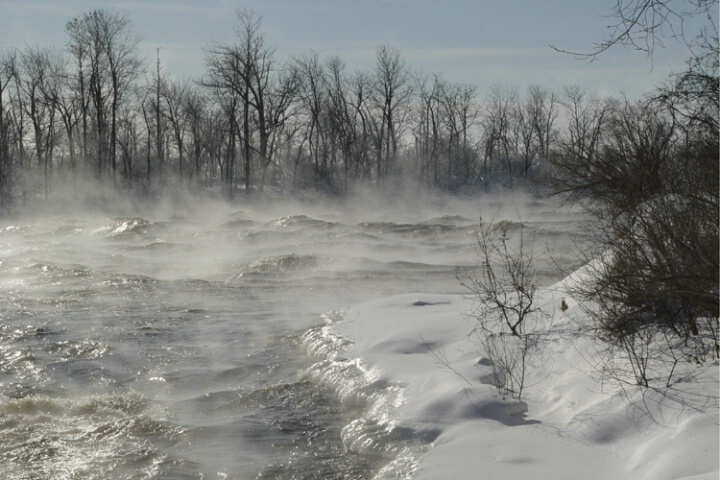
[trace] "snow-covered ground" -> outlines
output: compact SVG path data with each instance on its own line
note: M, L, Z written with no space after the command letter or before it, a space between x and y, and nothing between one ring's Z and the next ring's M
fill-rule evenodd
M418 294L395 296L357 305L338 315L328 317L326 326L307 333L304 339L311 352L325 359L315 367L316 375L336 385L345 402L362 401L369 405L367 417L355 420L343 431L347 448L358 452L384 450L391 462L376 477L427 480L467 479L716 480L719 472L718 417L718 362L711 360L699 366L686 366L669 388L646 389L602 378L598 370L597 343L578 328L585 316L583 308L566 292L567 282L583 281L582 272L536 293L547 316L528 320L544 331L536 351L530 359L522 400L504 399L493 385L492 367L473 331L473 298L456 295ZM392 451L392 445L403 445L401 451ZM570 308L559 308L564 298ZM425 440L414 445L412 438Z

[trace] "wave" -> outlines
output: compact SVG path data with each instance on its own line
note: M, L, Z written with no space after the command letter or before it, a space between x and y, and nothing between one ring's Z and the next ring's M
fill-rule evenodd
M131 218L119 218L111 219L110 224L94 230L93 233L108 235L112 237L123 236L140 233L144 233L149 226L153 223L141 217L133 217Z
M30 351L26 349L20 349L9 351L3 350L0 360L0 373L4 374L13 373L19 378L31 377L40 372L41 368L35 355Z
M251 219L247 212L241 210L232 213L225 216L225 220L220 224L224 227L230 228L245 227L256 226L257 222Z
M66 279L69 277L79 277L84 278L92 276L93 272L92 269L80 264L67 265L61 265L44 262L34 262L29 265L29 269L38 273L41 275L60 280Z
M256 225L255 221L248 219L233 219L235 220L230 220L223 223L223 226L234 229L240 227L252 227Z
M399 260L387 262L387 264L393 272L394 272L400 269L404 270L423 271L427 273L436 272L452 272L457 268L453 265L441 265Z
M371 222L358 224L360 228L378 235L394 235L407 237L411 238L439 236L454 233L467 227L455 225L450 223L424 223L398 224L390 222Z
M189 251L194 247L190 244L167 242L159 240L145 244L124 247L124 250L141 252L145 251L156 252Z
M65 340L53 344L49 347L50 352L60 357L60 360L68 362L80 359L82 360L95 359L103 356L109 351L110 347L106 344L99 342L90 340L74 341L69 341Z
M416 278L419 273L426 275L450 276L452 278L458 274L470 270L474 270L477 266L473 264L466 265L450 264L435 264L403 260L393 260L385 261L372 259L365 257L358 257L352 266L353 268L347 272L347 276L354 278L362 278L368 276L375 278L401 278L405 277L409 280Z
M110 235L114 236L123 234L127 234L139 231L151 224L152 223L143 218L137 217L138 218L123 219L119 219L114 227L110 233Z
M117 273L110 273L102 280L97 283L98 286L109 287L124 287L128 288L141 287L157 283L159 281L149 276Z
M85 478L90 479L151 477L159 473L162 460L168 456L164 448L184 442L183 430L167 421L169 416L166 411L134 392L85 397L77 399L53 398L41 395L15 399L0 399L0 463L3 467L3 478L10 479L32 478Z
M237 279L249 274L279 275L286 273L298 272L316 269L326 264L329 260L313 255L298 255L290 253L285 255L271 256L263 257L243 267L241 272L235 275L232 279Z
M304 215L295 215L289 216L281 217L270 222L266 225L268 226L285 229L299 229L303 228L324 229L333 229L338 228L341 224L334 222L329 222L317 219Z
M473 224L477 224L477 219L473 219L459 215L455 215L445 214L438 217L433 218L424 223L437 224L453 224L462 225Z
M0 227L0 233L7 234L5 233L23 234L28 233L31 229L31 227L27 226L26 226L7 225L9 226Z
M522 230L526 229L531 228L527 223L509 220L499 220L501 221L491 222L489 226L489 232L504 232L513 233Z
M21 296L20 292L29 287L39 288L36 293L40 295L52 292L52 296L47 296L41 299L47 303L52 303L62 292L73 291L83 288L83 285L93 278L97 274L94 270L84 265L76 264L69 264L65 265L36 260L31 258L23 258L16 255L12 258L0 260L0 286L7 288ZM36 295L30 298L41 298Z
M345 358L342 353L354 342L331 332L332 324L345 318L343 312L333 312L324 316L325 325L310 329L302 335L301 342L311 356L321 358L304 374L315 382L333 389L342 403L348 406L361 409L364 413L351 421L342 429L341 436L344 448L356 454L382 457L390 461L376 474L375 479L392 478L411 478L419 460L440 432L432 429L422 430L399 424L392 414L405 402L404 385L388 382L377 370L370 368L361 358Z
M287 480L301 478L345 478L369 478L386 462L381 456L349 454L342 439L343 433L339 426L341 419L350 413L346 406L338 401L331 388L307 379L301 379L296 382L271 385L255 390L249 397L263 409L263 423L266 427L250 433L252 443L262 442L271 443L273 450L286 452L290 457L286 460L275 461L261 470L256 479L261 480Z
M51 235L66 236L72 236L84 233L86 226L83 222L75 219L68 218L63 220L62 224L56 227L51 233Z

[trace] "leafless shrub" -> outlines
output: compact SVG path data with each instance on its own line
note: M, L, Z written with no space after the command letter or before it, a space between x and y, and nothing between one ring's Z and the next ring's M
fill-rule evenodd
M511 396L521 398L525 385L525 380L528 363L537 342L537 332L526 324L531 315L542 315L542 311L536 302L535 295L537 287L533 253L533 242L526 243L523 225L519 227L519 239L517 248L512 248L509 233L510 225L506 223L482 225L482 221L478 233L478 250L482 266L480 276L461 283L475 296L476 304L471 315L477 322L474 332L477 336L480 345L492 362L495 385L502 397Z
M523 332L524 323L528 316L540 309L534 302L536 289L534 260L531 241L527 246L524 234L524 226L520 225L519 245L516 250L511 247L509 233L510 225L506 223L485 225L481 223L477 236L479 253L482 267L480 277L469 281L465 286L476 294L478 302L474 316L480 320L480 328L494 332L508 330L513 336L520 336ZM499 235L493 238L493 230L499 231Z
M645 387L661 378L669 385L679 361L696 362L711 355L718 356L718 279L720 247L718 240L718 145L716 129L682 123L673 106L655 99L633 103L627 101L614 107L605 120L596 155L581 163L574 159L568 160L562 173L567 176L568 193L585 204L595 220L596 232L594 250L602 253L597 256L598 266L589 282L577 288L576 294L596 305L591 312L593 333L607 342L607 348L628 361L637 384ZM666 375L650 373L663 365L667 368Z

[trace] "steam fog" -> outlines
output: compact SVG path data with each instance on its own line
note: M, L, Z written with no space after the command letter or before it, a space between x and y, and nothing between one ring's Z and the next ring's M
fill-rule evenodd
M311 375L316 358L310 356L300 336L336 312L361 301L412 292L467 293L460 281L478 274L477 233L479 218L508 226L513 241L518 241L521 224L524 240L536 250L541 283L549 283L561 277L558 266L574 263L574 235L582 232L582 215L518 191L496 191L467 197L433 194L409 187L393 192L361 191L345 198L306 194L298 201L273 193L256 194L232 204L207 197L168 195L167 200L127 203L113 200L101 189L86 195L75 191L27 214L15 213L0 220L0 383L6 393L0 400L0 462L7 478L109 478L210 478L307 478L327 478L328 472L345 472L343 478L369 478L406 443L428 442L422 438L401 438L383 445L375 455L345 449L342 428L363 414L364 404L344 403L335 391Z
M28 44L0 48L0 475L4 479L257 479L429 480L463 478L633 478L710 480L718 477L718 341L717 230L718 104L716 0L672 10L667 2L620 2L608 11L608 29L585 54L563 27L569 46L551 47L576 58L599 59L621 45L649 53L656 68L664 64L655 53L670 33L689 61L641 99L591 91L580 85L542 86L542 69L553 69L551 84L583 78L574 67L559 75L552 57L539 54L538 40L548 33L530 7L483 9L481 21L503 29L497 36L468 16L444 25L471 44L450 46L441 21L423 7L409 13L399 1L393 39L411 23L423 46L406 43L410 56L376 36L378 15L394 23L383 1L359 30L381 44L372 52L365 41L321 41L323 53L300 50L305 42L290 42L295 56L282 58L251 8L235 11L235 26L204 44L175 43L185 57L202 58L204 69L182 80L165 68L172 43L141 59L147 46L125 13L100 8L66 19L63 41L51 46ZM168 22L181 18L195 27L226 8L155 5L125 5L136 16L156 10ZM479 87L417 70L405 58L463 70L463 76L478 74ZM507 289L493 287L493 252L511 264ZM498 17L530 20L525 48ZM532 189L560 192L589 208L586 213L537 194ZM487 83L515 61L524 73ZM499 239L511 252L483 250L482 241ZM443 39L434 42L419 25L429 22ZM633 68L594 69L608 79ZM73 8L41 9L45 21ZM358 70L352 63L359 56L373 59ZM548 17L564 23L569 11ZM522 89L506 81L532 82ZM18 19L35 17L16 8ZM350 53L346 61L329 50ZM528 400L524 387L538 388Z

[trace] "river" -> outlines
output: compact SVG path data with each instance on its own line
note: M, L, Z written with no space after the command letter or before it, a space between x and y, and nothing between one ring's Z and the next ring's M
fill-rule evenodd
M511 235L522 231L544 257L572 258L572 236L582 219L547 202L509 194L469 198L423 195L342 200L310 197L300 201L266 197L229 204L207 200L133 208L56 208L0 218L0 468L5 479L371 479L401 446L388 444L381 449L352 449L343 428L363 414L364 403L343 401L339 386L318 379L319 354L308 349L305 332L342 314L342 309L360 301L406 292L467 293L460 280L478 274L477 231L480 215L509 226ZM539 265L540 282L548 282L560 275L549 261ZM416 444L426 439L397 439Z

